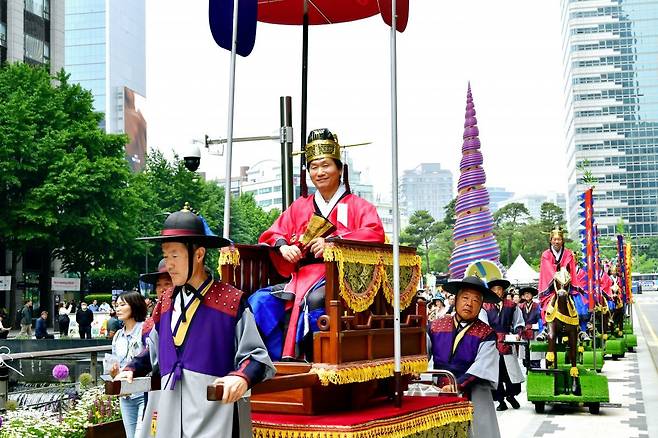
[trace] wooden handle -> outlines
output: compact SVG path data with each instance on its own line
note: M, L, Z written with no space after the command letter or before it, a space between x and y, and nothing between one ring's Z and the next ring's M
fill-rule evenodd
M298 374L279 376L270 379L256 385L252 388L252 395L283 391L314 386L320 382L317 374L311 373ZM207 401L221 401L223 397L223 384L212 384L207 386Z
M223 398L223 384L211 384L207 386L207 400L210 401L221 401Z
M125 380L108 380L104 382L105 395L127 395L146 392L160 389L160 376L154 376L150 377L143 377L135 378L131 384Z

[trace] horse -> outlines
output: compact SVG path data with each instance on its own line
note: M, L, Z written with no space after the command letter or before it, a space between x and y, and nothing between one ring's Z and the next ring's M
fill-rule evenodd
M577 394L579 390L578 381L579 372L577 366L579 319L575 305L569 293L571 286L571 276L564 267L555 273L551 286L546 292L550 297L546 308L545 317L548 328L548 351L546 356L547 368L551 365L557 369L556 350L556 341L564 339L565 336L568 341L567 347L568 358L571 364L570 375L572 378L571 393Z

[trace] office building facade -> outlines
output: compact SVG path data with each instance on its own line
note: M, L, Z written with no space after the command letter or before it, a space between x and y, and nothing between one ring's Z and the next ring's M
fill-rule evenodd
M66 69L72 80L93 93L95 110L104 114L103 127L107 133L127 133L132 143L127 146L127 158L132 168L136 169L144 166L144 155L146 151L146 129L142 106L146 91L145 0L65 0L65 49Z
M407 218L411 217L413 213L419 210L427 210L435 220L442 220L445 216L444 207L457 195L453 190L453 177L452 172L446 169L441 169L440 163L421 163L413 169L404 171L400 183L400 206L402 210Z
M582 180L588 172L595 179L595 215L601 235L613 236L618 222L622 218L633 237L658 236L658 1L636 0L561 0L566 118L566 149L568 168L567 196L569 228L573 238L577 236L580 210L578 197L592 183Z
M42 0L0 0L0 63L11 62L24 62L34 65L49 65L51 74L59 71L64 65L64 5L61 1Z

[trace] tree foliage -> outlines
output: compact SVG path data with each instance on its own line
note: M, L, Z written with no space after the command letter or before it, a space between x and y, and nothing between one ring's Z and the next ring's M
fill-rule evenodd
M425 257L425 267L426 271L430 271L430 246L444 230L446 226L443 222L437 221L432 217L428 211L424 210L417 210L411 217L409 221L409 225L405 228L401 234L401 242L418 248L419 252Z
M167 214L180 209L186 201L203 214L212 230L218 234L222 233L224 201L224 190L214 182L202 180L197 174L187 171L179 159L169 163L159 151L149 155L144 171L132 173L125 158L126 136L106 134L99 126L103 114L94 113L91 93L68 81L68 76L62 71L52 78L46 69L22 64L11 64L0 68L0 192L0 249L7 248L17 255L29 248L39 248L51 256L59 258L65 271L77 273L83 278L89 273L96 284L125 283L131 275L136 285L138 272L155 269L159 260L160 249L151 244L135 241L136 237L158 234ZM277 210L266 214L251 196L243 195L232 200L231 238L238 243L256 243L259 236L278 216Z
M130 187L130 172L124 156L125 135L107 135L98 127L102 116L93 110L91 93L68 81L68 76L62 71L52 78L46 68L29 66L25 64L11 64L0 68L0 203L0 244L18 254L29 248L38 250L49 258L51 254L59 257L65 270L78 273L83 277L95 263L114 263L123 256L116 248L128 245L136 232L130 213L139 207L139 200ZM46 278L41 284L42 298L48 298ZM50 264L44 263L46 275Z

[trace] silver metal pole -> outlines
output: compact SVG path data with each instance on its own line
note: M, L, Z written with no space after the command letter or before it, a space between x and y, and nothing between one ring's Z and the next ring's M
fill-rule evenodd
M228 239L230 232L230 217L231 181L232 155L233 131L234 100L235 90L235 72L237 41L238 11L238 0L233 0L233 16L232 39L230 66L229 89L229 108L228 115L227 138L226 168L225 187L224 213L223 228L223 237Z
M401 406L402 393L401 390L401 339L400 316L400 271L399 248L399 216L398 193L398 160L397 115L397 91L396 48L396 27L397 21L396 10L396 0L392 0L392 18L390 34L390 43L391 63L390 67L391 75L391 129L392 151L392 199L393 221L393 241L394 309L394 362L396 397L396 406Z

